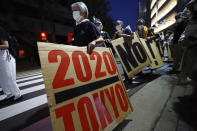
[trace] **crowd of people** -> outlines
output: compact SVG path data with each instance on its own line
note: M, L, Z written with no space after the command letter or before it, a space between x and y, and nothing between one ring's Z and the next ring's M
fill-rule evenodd
M139 19L136 24L135 28L135 32L139 38L147 39L145 40L150 41L155 41L157 46L157 47L161 49L160 51L164 52L164 56L167 56L167 50L170 49L174 60L173 65L173 69L168 73L177 73L179 80L179 84L184 83L190 81L191 79L195 81L196 77L197 66L196 55L196 50L195 52L196 46L197 41L196 40L197 36L195 31L197 31L197 21L196 0L191 0L185 8L183 12L178 12L175 18L176 22L175 27L171 28L170 30L166 30L161 32L154 32L155 25L152 27L147 27L143 19ZM77 2L72 5L73 16L76 22L75 30L79 30L79 32L74 32L74 38L73 45L80 46L74 43L84 43L83 46L87 46L88 53L91 53L94 48L100 46L110 47L115 55L115 52L111 43L111 40L115 39L122 37L127 38L131 40L133 39L133 32L129 26L124 27L124 22L118 19L115 23L115 27L116 31L112 39L107 32L103 31L103 27L102 23L99 19L95 18L93 22L87 20L88 9L86 5L81 2ZM125 81L130 81L132 84L132 80L129 80L125 74ZM88 40L84 38L84 35L89 38ZM78 14L78 16L75 15Z
M169 45L174 59L173 66L173 70L169 73L177 73L180 79L180 82L183 82L189 78L195 81L197 78L196 76L197 72L197 50L197 32L197 0L191 0L186 7L184 11L177 14L175 18L176 22L174 29L168 30L163 32L159 32L155 33L154 30L155 26L148 28L145 23L144 19L139 19L136 24L135 28L135 32L138 37L145 39L148 41L155 41L158 48L161 48L165 52L167 49L168 43ZM75 2L71 6L73 13L73 18L76 22L76 26L74 28L74 34L73 38L72 45L81 47L83 46L87 46L87 53L91 54L95 47L106 47L111 48L115 56L115 52L112 45L111 40L116 39L122 37L132 40L134 37L134 33L128 25L124 29L124 24L122 20L116 20L115 25L116 32L114 32L114 36L111 38L109 34L105 31L103 31L103 25L100 19L94 17L93 22L88 19L88 14L89 14L87 6L82 2ZM13 98L15 100L19 99L22 97L19 89L16 83L16 71L15 67L16 65L15 60L9 52L9 39L7 34L2 27L0 29L0 72L1 76L0 83L0 87L3 91L6 96L5 99ZM132 79L129 79L125 72L125 82L129 82L132 83Z

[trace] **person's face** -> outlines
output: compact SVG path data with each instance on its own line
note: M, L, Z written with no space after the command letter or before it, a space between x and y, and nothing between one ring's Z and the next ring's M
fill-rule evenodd
M144 27L143 22L139 22L137 26L137 29L141 31L145 28Z
M99 23L96 24L96 25L100 32L102 31L102 25Z
M115 27L117 31L121 31L122 30L122 26L120 22L117 22L115 26Z
M79 13L83 20L84 17L84 14L81 12L79 7L74 7L72 8L73 14L75 12L79 12Z
M98 28L101 24L100 23L96 23L96 25Z
M121 25L118 21L115 26L121 26Z

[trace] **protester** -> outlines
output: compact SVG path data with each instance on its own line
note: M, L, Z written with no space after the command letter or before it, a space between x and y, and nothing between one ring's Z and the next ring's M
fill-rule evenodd
M154 27L151 27L149 28L148 29L147 39L150 43L151 42L156 39L154 31Z
M8 42L9 40L7 32L2 28L0 26L0 72L1 76L0 83L0 87L1 87L3 91L6 96L5 100L13 97L14 101L18 100L18 99L22 98L20 90L17 85L16 80L16 65L15 60L11 54L9 52L8 47L9 49L9 44Z
M181 63L181 74L186 77L189 77L195 81L197 80L197 45L197 10L197 0L191 0L188 4L187 6L190 12L190 18L188 23L184 31L179 40L179 44L185 49L184 52Z
M127 40L132 41L133 37L134 39L133 33L129 25L124 29L124 25L123 21L119 20L117 20L115 24L116 32L114 34L113 39L117 39L121 37L122 37ZM133 79L129 79L125 71L123 69L125 78L124 82L127 83L133 84L131 83L133 83Z
M168 57L168 50L169 48L167 47L171 46L172 41L174 37L174 33L170 30L166 31L166 33L164 39L164 46L163 44L164 50L164 56L167 57Z
M155 40L156 42L156 44L161 54L160 46L161 47L163 47L163 44L161 43L163 43L161 35L160 34L162 33L157 34L156 35L152 29L150 30L152 30L149 34L149 29L148 29L146 25L145 27L145 21L143 19L139 19L137 22L136 27L136 31L135 31L138 37L144 39L148 40L149 41Z
M165 39L167 42L172 42L172 41L174 38L174 33L170 30L169 30L166 32Z
M124 25L123 21L119 20L117 20L115 24L116 32L115 31L113 39L116 39L121 37L131 40L134 38L133 35L133 33L129 25L124 29Z
M103 30L103 25L100 19L94 17L94 22L96 25L101 35L105 41L105 43L101 46L106 46L111 48L112 47L111 43L111 39L108 33L104 31Z
M91 22L88 18L88 9L86 5L82 2L76 2L77 3L73 3L71 6L73 13L73 17L76 22L76 26L74 28L74 41L72 43L73 46L87 46L87 53L91 54L96 45L98 46L104 42L104 41L98 29L95 24Z
M189 13L187 8L185 8L183 12L180 12L175 16L176 22L174 29L174 37L171 47L172 55L174 60L173 65L173 70L170 71L170 73L178 73L180 70L179 69L183 53L183 49L178 43L178 41L181 36L181 35L184 31L187 25L189 17Z
M137 22L136 27L136 32L135 30L136 34L140 37L139 38L147 39L148 35L148 29L145 25L145 21L143 19L139 19Z

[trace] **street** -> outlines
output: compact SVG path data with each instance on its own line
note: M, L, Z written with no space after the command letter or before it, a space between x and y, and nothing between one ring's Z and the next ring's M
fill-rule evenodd
M47 98L45 92L45 88L41 71L39 70L40 71L35 70L37 71L33 71L30 73L19 75L17 73L17 83L20 89L23 96L24 97L20 100L16 102L14 102L11 100L4 101L0 103L0 129L5 130L15 130L23 128L35 122L48 116L49 116L49 113L47 105ZM1 91L1 95L3 95L2 93ZM10 124L9 125L9 126L6 125Z
M0 131L197 131L197 25L197 0L135 0L129 1L95 0L78 1L74 0L15 0L11 1L5 0L0 0L0 37Z
M47 95L46 97L44 82L42 74L40 69L35 69L37 70L32 70L24 72L21 72L17 73L17 83L20 89L23 96L23 98L17 102L13 102L12 100L1 101L0 104L0 129L5 130L3 131L12 130L17 130L22 129L31 125L34 123L46 118L49 117L49 113L47 101ZM146 74L139 78L138 77L133 80L138 81L139 79L143 79L143 82L139 83L133 84L126 83L125 86L130 97L132 95L139 90L147 83L160 76L161 75L155 74L146 73ZM3 94L2 90L0 93L0 98Z
M185 119L190 119L188 114L186 118L184 114L191 112L189 110L185 110L185 112L182 112L185 107L182 106L188 106L188 104L184 105L179 102L179 98L185 95L189 95L193 93L193 89L190 85L186 86L176 86L177 79L174 75L170 76L165 76L166 72L170 69L169 64L163 67L156 70L152 73L147 71L143 71L143 76L136 76L134 81L138 81L143 78L143 82L136 84L131 84L125 83L125 84L130 100L134 107L134 112L114 129L113 131L117 131L122 130L129 131L130 129L135 130L141 129L142 130L147 130L152 129L160 131L162 128L173 130L177 127L177 129L187 131L194 131L185 121ZM22 99L14 103L12 100L0 101L0 129L3 131L11 131L15 130L30 131L35 131L39 129L41 131L52 131L52 126L49 114L49 111L47 101L47 97L45 93L45 88L42 74L40 69L35 69L33 70L25 71L17 73L17 82L21 90L23 97ZM0 99L3 94L1 90L0 95ZM142 122L146 125L141 126ZM144 113L143 118L141 114L141 113ZM166 122L170 123L166 126ZM193 116L193 121L196 118ZM153 95L154 93L154 97L149 97ZM194 123L195 121L191 122Z

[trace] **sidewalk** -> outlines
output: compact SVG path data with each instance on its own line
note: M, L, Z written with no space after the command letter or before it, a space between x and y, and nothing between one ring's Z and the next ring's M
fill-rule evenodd
M179 98L183 97L186 95L191 95L193 92L194 87L191 85L179 86L175 83L177 83L177 77L174 75L164 75L146 85L139 91L132 96L130 98L132 104L134 108L134 112L125 119L114 131L196 131L190 126L196 124L197 116L193 116L193 120L191 117L191 114L185 106L180 106L180 104L182 105ZM190 105L191 108L195 107L195 110L197 110L196 105ZM181 114L181 111L184 112L184 114ZM184 119L185 116L188 119ZM190 121L190 123L189 123L185 121ZM189 112L190 113L185 113L185 112Z

